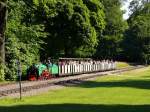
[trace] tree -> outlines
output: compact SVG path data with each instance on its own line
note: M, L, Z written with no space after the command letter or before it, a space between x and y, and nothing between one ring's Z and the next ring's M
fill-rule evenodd
M69 0L62 0L56 1L58 0L42 1L35 0L31 2L36 9L34 13L35 15L36 21L45 25L45 30L49 35L45 41L47 42L47 46L44 48L47 56L56 56L75 57L86 57L91 56L94 54L98 41L98 37L101 33L105 26L104 16L103 7L99 0L75 0L77 1Z
M3 80L4 78L4 71L5 57L5 32L6 26L7 12L7 1L6 0L2 0L1 2L0 0L0 80Z
M128 30L126 39L125 40L125 47L127 55L129 60L133 61L137 61L145 63L145 64L150 63L150 3L145 3L142 8L138 9L138 13L134 13L134 16L131 16L128 21L129 26L129 30Z
M26 75L26 71L27 67L34 63L36 63L40 61L40 54L41 44L43 44L43 38L45 38L47 34L44 31L44 26L40 24L38 24L31 22L29 23L26 19L30 11L25 3L21 0L19 1L9 0L8 4L9 8L8 17L7 27L6 36L6 64L5 79L10 80L15 80L17 77L17 73L16 75L17 68L16 61L18 60L21 62L23 75Z
M130 2L129 9L131 14L129 15L134 15L134 13L138 13L138 9L139 11L142 7L143 8L144 5L150 2L150 0L133 0Z
M122 49L120 44L123 39L123 36L124 32L127 28L127 24L125 20L123 20L123 13L121 9L121 1L119 0L101 0L104 6L106 17L106 27L103 33L103 35L100 39L99 41L99 45L97 50L96 57L104 58L119 59L121 58L120 54L122 53Z

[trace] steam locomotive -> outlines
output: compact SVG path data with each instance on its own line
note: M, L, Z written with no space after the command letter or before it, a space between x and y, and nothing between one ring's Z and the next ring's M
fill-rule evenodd
M68 76L73 75L88 73L99 72L112 70L116 69L116 62L108 60L93 60L90 58L60 58L58 62L56 63L52 63L49 61L48 63L44 63L34 64L27 69L27 76L28 80L32 81L37 80L45 80L50 79L54 77Z

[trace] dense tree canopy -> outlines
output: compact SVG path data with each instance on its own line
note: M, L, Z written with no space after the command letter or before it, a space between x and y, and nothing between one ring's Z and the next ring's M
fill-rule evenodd
M45 31L49 34L46 40L48 42L46 47L45 48L46 55L51 56L57 56L76 57L81 57L92 56L98 43L98 37L102 32L105 26L105 22L104 20L105 16L103 11L103 7L101 3L97 0L88 0L90 1L84 0L79 0L73 1L75 0L57 0L41 1L35 0L29 3L33 3L34 7L36 7L34 14L36 14L34 16L38 22L39 22L45 26Z
M5 33L6 27L7 13L7 1L5 0L1 0L0 3L0 80L3 80L4 79L4 75L5 61Z
M150 63L150 7L149 0L133 0L129 8L132 13L127 21L123 19L123 12L121 9L121 2L126 0L7 0L1 0L0 5L0 40L0 58L0 80L5 79L16 79L16 68L17 70L16 60L21 60L23 74L26 74L26 68L33 63L37 63L44 60L49 57L92 57L104 59L115 59L119 60L126 59L126 61L133 61L137 62ZM6 25L6 19L7 21L7 28ZM6 15L8 10L8 16Z
M101 37L100 39L98 49L96 55L96 57L107 58L112 58L116 59L116 58L120 57L120 55L122 51L121 46L120 44L123 38L123 34L126 28L127 28L127 24L125 20L123 20L123 13L121 9L121 1L119 0L101 0L105 8L106 20L105 18L106 23L106 27L103 33L102 39Z
M24 13L26 13L26 4L22 1L16 2L12 0L9 0L8 4L9 6L9 13L7 26L6 37L6 66L7 66L5 78L8 79L14 79L16 76L16 70L17 66L16 64L17 60L20 60L22 63L23 67L22 69L24 73L27 68L28 65L30 65L35 62L39 62L40 54L39 56L40 44L43 43L42 38L46 36L46 33L43 33L44 29L44 28L42 25L38 24L26 24L25 16Z
M146 63L150 63L150 3L146 4L144 4L143 8L138 9L138 13L133 13L133 17L132 15L128 21L129 25L129 29L127 33L126 43L129 43L124 45L126 45L125 49L126 47L126 53L129 59L133 60L131 61L136 61L138 58L138 62L139 61Z

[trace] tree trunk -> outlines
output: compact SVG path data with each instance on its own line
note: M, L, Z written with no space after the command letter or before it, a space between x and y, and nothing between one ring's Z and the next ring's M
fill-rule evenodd
M5 31L6 27L7 13L7 7L5 3L4 2L0 2L0 64L5 64Z

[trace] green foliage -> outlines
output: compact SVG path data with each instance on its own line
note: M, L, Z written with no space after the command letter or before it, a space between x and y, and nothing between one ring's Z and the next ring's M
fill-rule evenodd
M125 41L126 45L125 47L128 58L132 60L137 61L138 58L138 61L143 62L147 64L148 63L150 63L150 4L145 4L143 8L137 11L140 12L133 15L135 16L131 16L131 17L128 21L130 27L127 33L127 37Z
M104 5L105 12L106 16L106 27L103 33L103 37L101 38L100 39L98 48L96 53L96 57L104 58L108 58L112 59L112 58L116 59L121 58L120 56L122 51L121 44L122 39L123 41L123 36L124 32L127 28L127 24L125 20L123 20L123 13L120 8L121 8L121 4L120 0L101 0Z
M129 20L128 19L129 28L125 36L124 34L128 26L126 21L122 19L123 11L119 8L121 8L121 0L18 0L8 0L8 18L6 36L6 65L5 78L8 79L16 79L16 75L17 69L16 60L21 60L23 74L25 74L27 66L40 61L40 59L44 60L48 57L89 57L117 59L125 58L132 61L139 61L147 63L150 63L150 9L149 0L139 0L143 2L139 5L139 1L135 0L132 2L133 6L129 8L134 11L133 12ZM3 69L0 69L0 80L4 80L4 73ZM5 67L1 65L0 68L5 68Z
M104 16L103 7L101 3L97 0L88 0L90 1L82 0L75 0L77 1L69 0L52 0L45 2L41 2L35 3L36 10L35 11L35 17L37 21L43 24L46 28L45 30L49 35L46 40L47 44L48 43L46 47L45 48L45 52L48 52L44 55L51 56L55 56L78 57L85 57L92 56L98 43L98 37L101 33L103 30L105 26Z
M30 65L35 62L39 62L40 54L39 56L39 51L41 48L40 44L44 42L42 40L46 35L47 34L43 33L44 27L41 25L35 25L30 24L30 26L28 26L26 25L26 21L24 21L24 13L26 10L26 4L22 1L17 2L11 1L9 1L9 9L10 7L8 21L7 25L6 40L6 68L7 66L5 78L8 79L12 79L12 80L16 79L17 73L17 68L16 61L19 60L21 61L22 66L22 70L23 74L25 74L27 66L28 65Z
M120 36L112 35L113 36L109 35L109 36L108 35L104 36L104 37L100 39L99 44L99 48L98 48L99 50L96 55L97 56L102 59L113 59L111 58L115 59L119 58L120 54L121 56L122 49L120 43L121 43L123 39L122 40L122 36L118 37Z
M4 68L5 70L5 65L1 64L0 65L0 81L4 81L5 79L5 73Z
M5 65L5 31L6 27L7 15L7 5L6 0L1 0L0 3L0 81L3 80L4 80L4 75L5 75L4 71Z
M73 0L19 0L21 1L13 0L9 0L8 3L9 8L6 36L6 60L5 79L14 80L17 76L17 68L16 61L20 59L23 73L25 75L27 66L40 61L40 58L45 59L46 57L53 56L83 57L92 56L94 53L98 44L98 39L102 32L105 27L105 23L104 19L105 15L103 11L103 5L97 0L88 0L90 1L80 0L75 1ZM4 77L0 78L4 80Z

